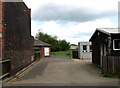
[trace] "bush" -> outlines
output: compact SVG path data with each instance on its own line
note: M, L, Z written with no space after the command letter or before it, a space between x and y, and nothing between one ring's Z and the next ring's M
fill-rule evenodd
M106 77L116 78L120 78L120 73L110 73L106 72L108 73L103 73L103 76Z

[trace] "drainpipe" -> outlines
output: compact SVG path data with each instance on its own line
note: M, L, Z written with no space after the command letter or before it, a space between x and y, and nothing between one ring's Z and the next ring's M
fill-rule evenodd
M111 54L111 43L112 45L111 39L111 35L109 35L108 39L107 37L108 41L108 56L112 55Z

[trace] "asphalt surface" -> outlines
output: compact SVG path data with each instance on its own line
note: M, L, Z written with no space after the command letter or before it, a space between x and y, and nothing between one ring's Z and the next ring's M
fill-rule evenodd
M11 86L14 85L20 86L18 85L27 86L48 86L67 86L119 86L119 82L117 78L111 78L103 77L101 73L100 69L93 65L90 60L77 60L75 59L73 60L68 57L46 57L39 61L35 67L34 65L34 68L27 73L26 73L21 77L5 85Z

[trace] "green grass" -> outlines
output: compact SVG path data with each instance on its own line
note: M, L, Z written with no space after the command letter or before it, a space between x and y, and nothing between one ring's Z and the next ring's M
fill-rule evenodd
M52 52L52 54L50 55L55 56L66 56L71 54L71 51L69 49L68 51L64 51Z
M120 73L104 73L103 76L106 77L116 78L120 78Z

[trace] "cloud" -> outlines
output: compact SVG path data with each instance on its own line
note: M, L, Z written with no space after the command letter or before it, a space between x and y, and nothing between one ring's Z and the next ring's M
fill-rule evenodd
M52 21L45 22L42 24L41 25L35 21L32 21L33 24L34 22L34 28L31 28L36 30L32 30L32 33L38 33L35 31L39 31L37 30L42 29L42 32L46 33L50 35L55 36L55 35L58 36L59 39L65 39L71 43L75 43L76 44L81 41L89 41L90 38L94 32L96 28L114 28L118 26L116 25L114 25L111 21L111 20L107 18L102 18L104 19L100 19L93 21L86 22L80 23L76 22L76 23L69 22L65 24L59 24L58 22ZM35 34L34 35L35 37Z
M81 41L88 41L94 32L96 28L112 28L117 27L118 21L117 22L118 12L118 1L120 0L30 0L23 0L26 1L30 9L31 7L32 15L32 35L35 36L39 29L42 29L43 32L54 36L55 35L57 35L59 39L65 39L71 43L76 44Z
M106 17L115 16L117 16L117 10L109 10L105 11L107 10L103 11L105 10L100 11L100 10L87 7L76 7L74 6L72 7L68 5L58 5L51 3L47 3L49 4L44 4L44 5L40 7L39 6L37 10L33 12L32 19L32 20L47 21L53 20L54 21L68 21L83 22L90 21Z

